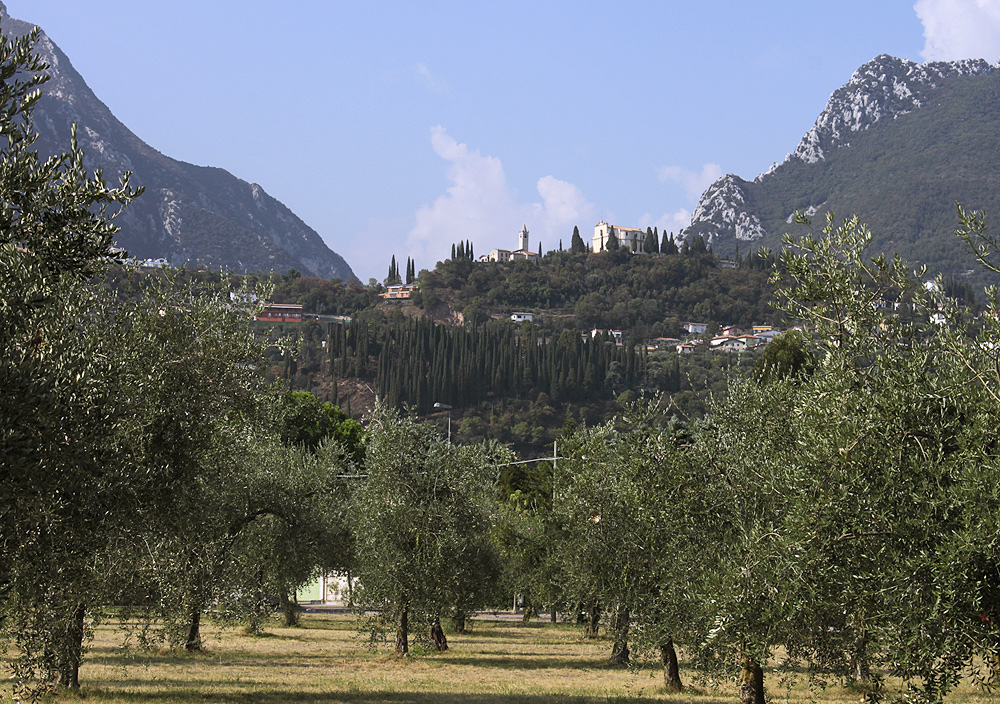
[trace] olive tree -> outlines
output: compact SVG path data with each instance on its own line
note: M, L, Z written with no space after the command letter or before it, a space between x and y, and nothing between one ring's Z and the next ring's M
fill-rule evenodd
M369 420L365 436L366 477L358 479L360 486L354 492L351 520L356 548L356 573L360 585L354 595L361 609L379 609L385 619L396 625L396 653L408 654L411 617L425 619L434 645L440 649L448 647L438 618L455 607L467 612L483 605L499 575L497 552L490 538L493 493L496 481L498 459L508 456L493 446L455 446L439 436L434 429L379 405Z
M88 174L74 136L68 151L43 160L34 149L33 110L47 76L45 64L32 52L38 31L17 39L0 35L0 350L0 560L0 631L16 641L21 653L13 665L21 688L57 681L66 686L76 686L86 607L101 581L92 566L110 528L129 511L127 501L120 501L126 483L113 437L119 417L110 383L117 371L117 361L107 354L111 346L101 316L100 296L92 285L110 263L115 214L139 192L129 186L127 173L116 187L107 187L100 173Z
M788 570L796 575L789 583L789 620L798 625L788 637L790 649L852 680L869 701L882 698L881 668L904 678L917 698L939 702L976 660L997 647L997 635L988 622L997 605L996 537L983 518L996 510L997 464L989 425L997 410L991 379L983 374L995 356L996 335L971 329L960 310L940 294L941 286L920 286L897 260L864 255L871 234L854 219L837 225L831 217L821 237L788 243L781 259L786 278L781 293L786 310L809 323L821 360L812 378L801 386L793 414L801 439L794 463L796 501L789 506L782 536ZM902 301L913 313L905 319L883 303L888 300Z

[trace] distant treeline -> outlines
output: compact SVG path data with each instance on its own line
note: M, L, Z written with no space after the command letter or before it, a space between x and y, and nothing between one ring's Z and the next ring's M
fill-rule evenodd
M439 325L423 320L392 318L379 322L359 320L332 329L329 346L331 366L338 374L372 380L378 392L391 406L410 405L419 413L429 412L435 402L466 408L491 398L533 398L544 392L555 402L578 402L610 397L640 383L646 374L646 356L628 342L620 346L609 334L583 335L567 330L552 338L537 337L530 323L522 327L500 322L456 327Z

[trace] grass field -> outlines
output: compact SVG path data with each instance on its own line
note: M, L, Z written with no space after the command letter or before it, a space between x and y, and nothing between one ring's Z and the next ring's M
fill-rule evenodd
M401 660L385 649L371 651L352 617L308 614L299 628L269 627L265 636L250 636L237 629L207 629L206 651L192 656L174 651L123 653L120 632L114 625L100 626L81 672L81 693L61 695L60 699L83 699L100 703L139 702L181 704L188 702L279 703L335 702L409 704L472 704L526 704L659 701L711 703L738 701L735 688L725 685L717 689L693 686L690 672L681 670L688 690L671 696L663 692L662 670L653 662L642 661L630 668L613 668L606 664L611 648L608 640L584 641L579 627L563 624L475 621L469 634L448 636L451 649L445 653L419 653ZM802 683L790 689L780 688L778 674L768 672L769 695L775 702L856 702L858 697L837 686L811 693ZM995 698L969 689L956 692L949 702L995 702ZM0 703L10 698L10 687L0 687Z

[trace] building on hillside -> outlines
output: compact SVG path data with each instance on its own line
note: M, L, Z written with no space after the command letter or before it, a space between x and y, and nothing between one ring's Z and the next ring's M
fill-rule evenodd
M591 332L591 339L595 338L599 335L606 335L613 339L616 344L622 344L623 332L620 330L611 329L607 330L601 329L593 329Z
M681 327L688 333L693 335L696 334L704 334L708 328L708 323L688 322L684 322Z
M170 264L168 260L162 257L153 259L154 258L139 261L139 267L142 269L154 269L169 268Z
M533 314L529 312L515 312L511 314L510 318L513 322L517 323L528 322L533 322Z
M412 294L420 288L414 284L399 284L388 286L386 292L379 294L384 300L403 300L411 298Z
M529 234L526 225L522 225L522 229L518 234L518 249L514 250L496 249L491 250L489 254L483 255L479 258L480 262L503 262L521 259L529 260L538 259L539 253L530 251Z
M660 337L652 339L648 347L650 351L659 350L675 347L682 342L680 339L667 337Z
M620 248L629 250L634 253L641 253L646 236L646 232L639 229L611 225L602 220L595 227L592 245L593 252L605 251L610 234L614 233Z
M300 304L285 304L269 303L265 307L255 318L255 320L267 322L277 322L300 323L303 321L303 306Z
M755 331L754 334L766 344L769 343L782 334L782 332L774 329L767 330Z
M733 351L740 352L755 348L766 343L755 335L749 334L741 335L724 335L713 338L710 343L712 349L716 351Z
M746 342L740 338L728 336L721 336L712 339L710 344L713 351L740 352L747 350Z

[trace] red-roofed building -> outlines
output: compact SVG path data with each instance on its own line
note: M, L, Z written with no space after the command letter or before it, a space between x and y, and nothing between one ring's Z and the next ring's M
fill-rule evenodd
M270 322L282 322L299 323L303 321L303 306L300 304L284 304L270 303L254 318L259 321Z

